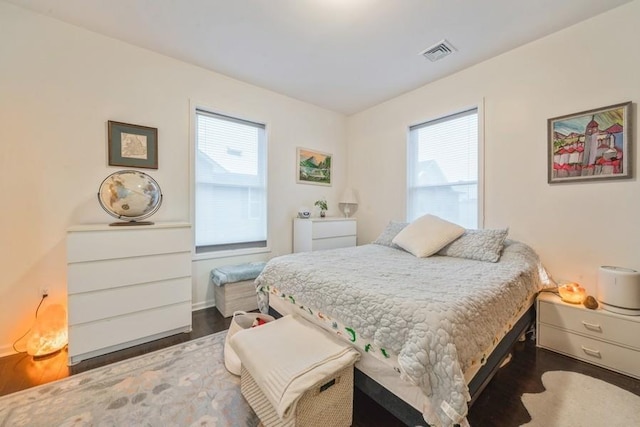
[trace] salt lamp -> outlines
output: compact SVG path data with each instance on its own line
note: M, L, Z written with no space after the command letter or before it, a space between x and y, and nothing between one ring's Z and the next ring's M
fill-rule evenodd
M32 356L37 357L53 353L63 348L68 343L67 320L66 309L61 304L53 304L46 307L43 311L37 318L27 342L27 353Z
M558 285L558 291L560 296L563 301L570 303L577 304L581 304L585 300L586 296L586 290L577 283L571 282L570 283L566 283Z

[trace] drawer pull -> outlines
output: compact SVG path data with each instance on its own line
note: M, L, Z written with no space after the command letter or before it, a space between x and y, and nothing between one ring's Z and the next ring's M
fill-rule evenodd
M600 351L587 348L583 346L581 346L582 350L588 355L599 358L602 358Z
M582 320L582 324L586 327L585 328L593 331L602 332L602 329L600 325L598 324L594 324L583 321Z

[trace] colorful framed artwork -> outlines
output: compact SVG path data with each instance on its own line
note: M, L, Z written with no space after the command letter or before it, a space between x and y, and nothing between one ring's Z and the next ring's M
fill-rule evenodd
M114 166L121 166L137 168L141 168L158 169L158 135L157 128L136 125L112 121L108 121L108 164Z
M331 166L332 158L331 154L309 149L297 147L297 183L331 186L331 176L332 168Z
M631 114L632 102L627 102L601 108L548 119L548 184L578 182L596 180L621 179L632 178L631 137L632 133Z

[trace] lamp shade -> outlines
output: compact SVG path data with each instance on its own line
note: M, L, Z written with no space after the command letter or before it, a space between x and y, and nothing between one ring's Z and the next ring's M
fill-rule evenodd
M350 188L346 188L341 197L339 203L352 204L358 204L357 199L354 190Z
M357 205L357 199L354 190L350 188L346 188L338 202L342 205L344 215L348 218L352 212L351 205Z

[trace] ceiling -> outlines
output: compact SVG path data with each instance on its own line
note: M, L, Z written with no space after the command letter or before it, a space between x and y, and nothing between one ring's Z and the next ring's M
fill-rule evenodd
M11 3L96 32L310 103L348 115L364 109L623 4L632 0L291 0L4 0ZM436 63L428 60L419 53L445 38L456 50Z

